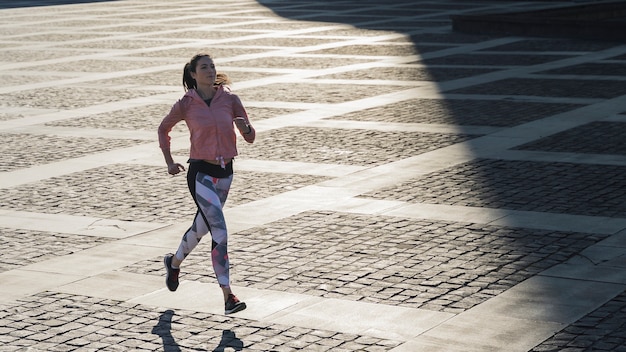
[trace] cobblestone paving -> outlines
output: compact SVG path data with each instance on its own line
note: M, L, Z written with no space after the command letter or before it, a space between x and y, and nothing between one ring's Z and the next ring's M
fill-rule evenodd
M42 261L55 257L67 255L100 245L112 241L106 238L46 232L0 228L0 272L15 269L23 266Z
M401 123L416 123L461 125L496 126L509 127L521 124L580 107L580 105L568 104L558 104L523 102L472 100L448 100L444 102L437 99L413 99L378 107L372 108L342 115L330 119L339 120L374 121Z
M295 351L299 350L345 352L361 350L374 351L387 351L401 343L396 341L315 329L310 329L258 322L237 318L180 310L171 310L127 303L119 301L51 292L44 292L20 300L18 305L0 310L0 319L9 323L0 328L0 341L4 346L0 351L95 351L99 350L112 351L242 351Z
M155 105L145 106L92 115L86 117L67 119L46 123L45 126L56 126L86 128L94 128L118 130L137 130L152 131L156 135L158 126L165 115L170 111L172 104L153 104ZM187 131L184 121L174 127L173 131L178 132L182 132Z
M157 222L191 220L195 214L195 206L187 188L185 176L170 177L167 173L166 167L153 167L138 165L124 165L118 164L89 170L5 190L0 195L1 208L53 214L68 214L80 216L91 216L128 221L152 221ZM226 206L235 206L326 180L326 177L299 175L291 175L237 171L233 183ZM165 196L178 200L175 202L165 202Z
M524 51L544 54L547 52L590 52L602 50L610 48L614 46L614 43L599 41L589 41L555 38L546 38L544 39L528 39L485 49L483 51Z
M332 120L433 124L510 127L577 109L587 103L550 103L550 98L612 98L625 94L623 55L481 84L481 74L574 58L616 47L616 43L559 39L504 38L451 32L449 14L494 4L463 2L394 1L379 8L380 2L237 2L188 0L177 3L152 0L108 1L36 8L31 1L4 0L0 6L0 64L10 66L0 74L0 120L28 126L28 118L54 111L82 109L78 117L47 122L50 135L32 135L10 128L2 130L3 173L146 143L142 140L62 137L54 132L81 128L153 132L172 105L156 99L159 94L181 92L182 64L198 52L211 52L220 71L228 73L254 122L313 108L305 104L340 104L404 90L412 84L437 88L435 83L467 77L467 87L444 92L439 100L417 98L335 116ZM519 228L315 210L233 234L230 239L234 284L246 287L460 314L553 266L574 257L609 235ZM252 321L240 318L132 304L114 300L59 293L51 290L24 297L15 303L0 305L0 351L296 351L389 351L404 341ZM626 218L625 166L478 159L366 194L362 198ZM2 190L0 209L150 222L190 222L195 213L184 176L170 177L162 167L124 163L89 169ZM254 145L240 144L240 154L247 159L375 167L472 139L477 135L294 126L260 131ZM623 351L626 297L623 293L536 347L533 351ZM0 227L0 273L94 247L112 239ZM574 128L522 146L516 149L557 153L591 153L624 156L624 123L601 121ZM237 171L226 207L233 207L330 179L306 175ZM203 242L184 263L181 279L215 283L210 263L210 241ZM119 271L163 276L162 257L143 259ZM88 111L90 107L115 102L121 108L112 112ZM155 104L140 106L125 104L128 99L155 97ZM349 68L349 64L373 63L369 69ZM38 5L68 3L62 0L41 0ZM485 95L470 98L453 94ZM258 78L272 83L255 84ZM240 90L238 82L250 83ZM185 132L184 123L175 132Z
M43 71L72 72L115 72L129 70L135 68L147 68L153 66L159 66L165 64L162 60L156 61L152 61L145 59L141 61L108 60L92 60L83 60L51 64L31 67L30 69ZM171 63L177 63L172 58Z
M415 155L473 138L471 135L406 132L391 132L364 130L344 130L324 128L290 127L259 133L254 145L240 145L240 153L248 158L264 160L273 160L304 161L321 163L357 165L379 165Z
M177 69L161 71L156 73L133 75L100 80L90 83L98 86L103 85L132 85L138 87L140 89L146 86L169 86L176 87L176 91L183 92L182 88L181 69ZM249 72L238 72L226 69L225 73L227 73L233 83L233 87L236 87L236 83L248 80L264 78L272 75L273 74ZM189 59L187 58L181 58L180 63Z
M366 195L377 199L392 199L419 203L442 204L548 212L583 215L626 217L626 205L623 201L626 191L622 186L626 180L626 170L625 166L575 164L571 163L551 163L524 161L513 161L481 159L411 180L390 188L372 192Z
M279 97L281 101L304 103L316 103L329 104L345 102L345 101L362 99L378 95L397 91L398 87L388 86L362 85L349 87L341 85L330 86L319 84L290 83L268 84L266 89L260 90L256 88L238 89L236 93L249 100L262 101L272 101Z
M391 79L395 80L416 81L435 81L439 82L444 81L468 77L476 75L495 71L495 69L461 68L452 68L448 67L444 68L430 67L426 68L420 67L395 67L391 68L371 68L364 70L359 70L350 72L318 77L322 79L328 78L335 79L381 80L387 80Z
M586 64L576 65L565 68L555 69L547 71L540 73L554 74L577 75L601 75L622 76L626 76L626 63L588 63Z
M472 53L474 54L453 55L432 59L427 59L423 61L425 64L432 65L473 65L516 66L525 66L549 62L567 58L567 56L561 55L530 55L518 54L514 55L503 53L505 54L481 53Z
M150 131L156 133L158 126L165 115L170 111L172 104L154 104L156 105L145 106L92 115L85 117L62 120L46 123L45 126L56 126L86 128L94 128L118 130L137 130ZM252 121L275 117L301 111L297 109L288 109L248 107L247 111ZM187 128L183 120L173 128L173 132L187 132Z
M623 81L617 80L599 80L565 79L539 79L516 78L512 79L506 79L490 83L481 84L466 88L452 90L448 93L465 94L513 95L541 96L548 97L567 97L590 98L598 98L609 99L626 94L626 86Z
M564 329L557 334L531 350L531 352L585 352L589 351L604 352L608 351L621 352L626 352L626 291L619 295L599 308Z
M50 135L8 134L0 133L0 137L4 142L0 147L0 151L4 156L6 162L0 165L0 172L5 172L41 164L49 163L70 158L74 158L94 153L137 145L143 141L138 140L119 140L99 138L67 138ZM48 146L48 148L42 148L39 142ZM37 143L33 143L36 139Z
M417 45L410 43L397 43L392 45L367 45L363 44L357 45L348 45L337 48L324 49L313 52L319 54L328 54L351 55L376 56L387 56L391 55L396 56L419 55L421 53L425 53L443 49L447 47L443 45L424 45L426 44Z
M569 258L605 236L569 232L547 231L472 224L412 220L393 217L355 215L330 212L306 212L280 221L234 234L230 254L235 282L242 286L402 306L457 313L471 308L548 268ZM181 279L215 282L210 265L210 247L200 245L186 260L181 272ZM121 270L141 273L163 275L162 257L149 262L141 262Z
M69 89L65 87L61 88L44 88L33 91L24 91L12 93L0 94L0 104L11 107L57 108L58 109L74 109L126 99L149 96L154 94L154 92L148 91L127 90L113 89L105 89L85 87L78 89ZM57 80L53 78L50 80Z
M622 122L594 122L559 133L515 148L521 150L532 150L556 152L587 153L626 155L626 145L623 138L626 133L626 123Z

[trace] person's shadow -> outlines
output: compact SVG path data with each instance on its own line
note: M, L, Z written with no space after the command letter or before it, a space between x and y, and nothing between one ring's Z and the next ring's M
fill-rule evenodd
M152 333L161 337L164 349L165 352L181 352L180 346L176 343L174 338L171 333L172 318L174 314L174 310L166 310L159 318L159 322L152 328ZM225 352L225 348L230 348L236 351L243 351L243 341L236 337L234 332L230 330L224 330L218 346L213 349L213 352Z
M219 344L212 352L224 352L227 347L234 349L234 351L243 351L243 341L236 337L234 332L230 330L224 330L222 333L222 338Z
M174 311L170 310L166 310L159 318L159 322L152 328L152 333L161 337L165 352L181 352L179 345L175 341L171 333L171 324Z

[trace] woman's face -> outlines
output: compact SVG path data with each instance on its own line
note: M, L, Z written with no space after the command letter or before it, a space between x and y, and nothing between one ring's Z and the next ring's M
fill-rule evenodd
M215 81L216 77L216 71L215 66L212 59L208 57L201 57L197 63L195 72L191 72L192 77L195 79L198 85L213 85Z

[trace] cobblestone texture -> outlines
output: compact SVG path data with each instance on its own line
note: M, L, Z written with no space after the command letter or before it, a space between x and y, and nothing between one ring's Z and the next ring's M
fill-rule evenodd
M570 325L541 344L532 349L531 352L558 352L562 351L573 352L626 352L626 291L584 317Z
M182 176L172 177L167 174L166 167L153 167L137 165L113 165L105 167L89 170L5 190L0 195L0 208L55 214L70 214L78 216L91 216L130 221L159 222L192 220L195 213L195 206L187 188L186 178ZM290 175L236 171L233 183L226 206L235 206L326 180L326 177L299 175ZM167 199L177 199L172 203Z
M8 87L17 85L37 83L41 82L58 81L56 80L67 78L63 76L58 75L42 74L35 77L29 77L27 78L22 75L18 75L2 74L0 77L0 87Z
M6 133L0 133L0 138L5 142L0 145L0 152L4 157L5 162L0 165L0 172L5 172L28 167L40 164L44 164L99 152L137 145L146 142L138 140L119 140L99 138L69 138L50 135L37 135ZM45 144L48 148L41 148ZM33 142L36 139L37 143Z
M373 61L372 59L342 58L337 58L333 57L329 58L319 57L297 57L296 61L293 56L286 57L272 56L270 57L264 58L263 62L259 62L259 60L246 60L233 62L231 65L239 67L259 67L282 69L291 69L314 70L332 68L338 66L345 66L355 64L360 64Z
M437 58L424 60L423 63L429 65L473 65L506 66L525 66L539 64L563 59L569 57L562 55L539 55L535 54L531 55L517 54L499 54L473 53L471 54L465 54L453 55Z
M182 83L181 69L169 70L154 73L134 75L130 75L97 81L90 83L95 86L108 85L130 85L138 87L139 90L145 86L170 86L180 88L181 95L184 93ZM264 78L273 75L265 73L245 72L228 71L226 72L233 82L233 90L236 94L236 83L248 80ZM189 57L179 59L181 63L189 60Z
M401 343L397 341L319 330L265 323L237 318L180 310L172 310L132 304L120 301L50 292L44 292L21 300L19 305L0 310L0 320L8 322L0 330L1 351L94 351L98 350L113 351L260 351L295 351L299 350L344 352L360 350L365 351L388 351Z
M0 173L145 143L139 140L54 137L55 127L153 131L172 105L159 103L143 107L124 107L124 100L182 91L180 72L184 63L196 53L209 51L220 70L231 75L235 91L243 100L253 121L298 112L298 103L339 104L405 90L408 82L441 81L476 76L467 87L443 94L441 100L415 99L334 117L339 120L510 127L576 109L582 105L514 101L501 95L573 98L610 98L625 94L623 55L479 85L481 74L513 66L527 66L569 58L585 58L585 54L616 47L615 43L561 39L502 38L516 42L474 50L473 44L493 44L494 37L451 32L449 15L455 11L491 7L486 3L396 1L381 7L379 2L305 2L231 3L215 1L211 18L189 10L193 6L206 6L207 2L119 1L44 7L6 8L34 5L33 1L4 0L0 6L0 63L12 66L0 75L0 121L23 119L46 113L120 102L120 111L92 114L85 108L81 117L47 123L51 135L35 136L7 129L0 135L5 162ZM550 267L567 260L607 236L601 235L318 211L309 211L234 234L229 238L234 283L248 287L460 314ZM44 291L0 306L0 351L297 351L390 351L401 341L251 321L203 313L135 305L119 301ZM365 198L626 218L626 168L619 166L479 159L368 194ZM170 177L164 167L128 164L101 167L2 190L0 209L150 222L191 222L195 210L183 176ZM240 153L250 159L369 166L381 165L477 137L471 135L299 127L260 131L254 146L240 144ZM533 351L625 351L626 295L622 294L536 347ZM111 239L37 231L0 228L0 272L102 245ZM523 150L624 155L624 122L595 122L519 147ZM329 177L236 171L227 208L320 182ZM215 283L210 263L210 246L207 240L184 263L181 279ZM285 72L310 74L310 78L239 89L237 83L280 75ZM163 276L162 257L141 260L119 271ZM369 69L314 76L318 70L368 62L381 63ZM447 93L492 94L493 100L453 100ZM319 79L398 80L402 85L374 82L315 82ZM156 71L115 77L112 73L151 67ZM85 80L46 88L45 83L69 79ZM38 5L68 3L63 0L38 0ZM380 41L367 41L376 36L388 36ZM242 55L266 53L253 59ZM430 60L418 57L431 52ZM23 90L28 83L38 88Z
M132 53L133 57L159 57L174 58L180 60L179 62L186 62L200 51L209 51L209 49L204 45L195 45L192 47L147 51L149 52ZM238 48L228 47L223 47L219 45L212 45L210 48L210 55L214 58L217 64L219 64L221 58L263 52L267 51L266 49L262 49L245 47ZM128 30L134 30L132 27ZM227 19L228 22L233 20ZM163 27L157 27L161 29Z
M567 232L536 230L474 224L412 220L393 217L356 215L332 212L307 212L231 236L229 254L233 268L232 276L235 283L242 286L305 294L459 313L487 300L540 272L573 256L578 252L607 236ZM200 246L183 263L180 279L215 283L210 262L210 247L208 243ZM121 270L146 274L164 275L162 261L161 256L149 262L140 262Z
M581 105L522 102L475 100L449 100L443 101L436 99L413 99L378 107L367 109L339 116L331 119L339 120L375 121L382 122L407 123L448 124L457 126L470 125L510 127L578 108Z
M64 72L116 72L137 69L142 69L166 64L163 60L155 61L146 60L138 61L110 60L83 60L51 64L31 67L34 70ZM173 59L171 63L177 63Z
M270 131L257 134L257 139L253 145L243 145L239 147L241 154L252 159L287 161L297 161L359 165L379 165L415 155L473 138L471 135L406 132L389 132L365 130L345 130L322 128L290 127Z
M553 163L480 159L444 170L413 179L390 188L372 192L365 196L379 199L391 199L412 202L496 208L554 213L615 217L626 217L626 204L623 200L626 190L623 186L626 182L626 167L622 166L563 163Z
M514 148L521 150L530 150L556 152L583 153L626 155L626 143L624 143L624 137L626 134L626 123L620 122L594 122L588 124L546 137L530 143Z
M111 241L110 239L98 237L35 231L18 229L0 228L0 272L10 270L56 257L67 255L100 245Z
M588 63L557 69L550 70L539 73L553 74L576 75L595 75L626 76L626 62L622 63Z
M324 49L313 52L319 54L359 55L368 56L399 56L418 55L422 53L430 52L447 48L446 46L440 45L415 44L411 43L395 43L397 44L381 45L368 45L364 44L356 45L348 45L335 48Z
M83 87L79 89L70 89L66 87L48 88L10 93L0 94L0 105L15 107L51 108L64 109L72 109L81 108L93 105L108 103L120 100L150 96L155 92L134 90L106 89Z
M279 84L268 84L265 89L252 88L242 89L237 89L237 94L248 101L276 101L276 100L289 102L331 104L354 100L362 99L378 95L397 91L399 87L387 86L363 85L353 85L349 86L339 85L308 84L302 83L283 83Z
M93 128L119 130L136 130L153 131L156 136L158 126L166 114L170 111L172 104L156 104L145 106L92 115L80 118L67 119L46 123L46 126L56 126L86 128ZM188 129L183 121L174 127L173 132L184 132Z
M108 129L119 130L135 130L152 131L156 134L157 129L161 121L170 111L172 104L154 104L156 105L145 106L92 115L86 117L69 119L46 123L46 126L60 126L67 127ZM297 112L301 110L295 109L263 108L252 107L245 108L252 122L259 120ZM173 128L173 132L187 132L187 128L183 120Z
M319 77L323 79L327 78L336 79L367 80L393 80L416 81L435 81L437 82L463 78L485 73L493 72L495 69L461 68L452 68L448 67L444 68L430 67L426 68L420 67L383 67L379 68L370 68L363 70L359 70Z
M567 79L551 79L511 78L489 83L475 85L470 87L452 90L447 92L453 94L477 94L500 95L519 95L553 97L590 98L601 98L608 99L620 96L626 94L626 86L623 81L617 80L597 80Z
M539 53L543 55L547 52L590 52L602 50L610 48L614 46L614 43L598 41L590 41L555 38L547 38L537 39L533 38L531 39L527 39L516 42L488 48L482 51L526 51L530 53Z

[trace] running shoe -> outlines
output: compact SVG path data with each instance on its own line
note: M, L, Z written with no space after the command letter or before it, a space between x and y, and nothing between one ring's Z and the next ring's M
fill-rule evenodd
M171 265L173 256L173 254L169 253L164 258L164 264L167 272L166 277L166 285L170 291L176 291L179 285L178 277L181 269L173 269Z
M228 298L225 304L225 313L226 315L235 313L243 310L246 309L246 304L243 302L239 301L239 299L233 294L229 294Z

